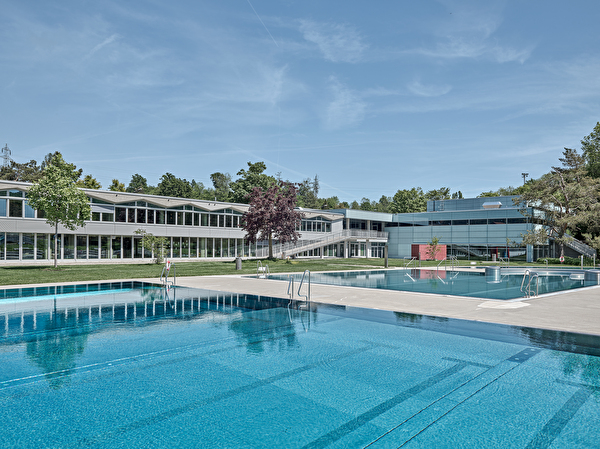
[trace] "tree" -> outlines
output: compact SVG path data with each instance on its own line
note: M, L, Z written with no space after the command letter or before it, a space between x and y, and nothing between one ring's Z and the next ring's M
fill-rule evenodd
M264 189L255 186L251 193L250 209L244 214L243 228L246 232L246 240L253 243L259 240L269 239L269 258L273 259L273 238L278 239L280 243L295 242L300 238L298 231L304 214L295 210L297 189L292 183L281 181Z
M185 198L192 198L192 188L190 183L185 179L176 178L172 173L167 173L163 175L154 193L157 195L174 197Z
M109 185L109 190L112 191L121 192L125 192L125 185L122 183L117 180L119 179L112 179L112 182L110 186Z
M430 242L428 243L427 256L428 254L430 260L436 260L439 244L439 238L434 236Z
M477 197L492 197L507 196L520 195L527 188L523 186L516 187L510 186L505 188L500 188L496 191L491 191L483 192Z
M243 169L237 172L238 179L230 184L231 191L232 191L230 200L237 203L248 203L252 195L250 195L255 187L265 190L273 185L277 185L277 180L273 177L263 173L266 169L266 164L263 162L247 162L248 170Z
M442 187L443 188L428 191L425 195L426 200L443 200L450 199L450 188L446 187Z
M542 217L537 217L545 227L545 233L560 245L560 255L564 257L564 245L568 238L566 233L580 234L581 228L600 221L600 184L598 180L588 176L584 157L572 149L564 148L563 156L560 160L562 167L552 167L552 171L528 185L528 189L515 200L515 205L523 202L542 212ZM524 243L537 242L540 238L539 229L535 229L524 236Z
M126 189L126 192L134 193L138 193L142 194L149 193L149 187L147 183L147 179L141 175L136 173L132 177Z
M28 182L35 182L40 179L42 175L40 167L37 166L37 162L34 160L22 164L11 160L9 166L2 166L0 169L0 179L6 180Z
M230 187L231 181L231 176L227 173L216 172L212 174L211 173L210 177L213 184L216 200L225 202L229 200L230 195L231 191Z
M587 172L589 176L596 178L600 178L600 122L597 123L592 132L581 140L581 147L587 166Z
M393 213L400 213L423 212L427 210L427 202L421 187L417 188L413 188L410 190L398 190L394 196L389 210Z
M89 174L85 176L83 180L81 180L81 179L77 181L77 186L82 188L95 189L99 189L103 186L91 175Z
M59 152L52 160L50 164L45 167L42 178L28 190L28 202L33 208L43 212L46 222L55 228L54 251L54 267L57 268L57 259L58 225L60 224L70 230L75 230L78 226L85 226L85 220L91 220L91 208L87 197L84 192L75 187L81 172L72 164L65 162Z
M142 236L141 242L143 247L152 251L155 259L155 263L159 264L163 262L167 247L168 241L166 237L159 237L152 234L143 229L139 229L135 231L135 234Z
M321 202L315 193L314 181L308 178L298 185L298 194L297 192L298 206L306 208L317 209L321 208L322 203ZM318 192L318 185L317 190Z
M364 196L361 200L359 208L360 208L360 210L368 211L372 211L373 209L372 205L371 200L365 197Z

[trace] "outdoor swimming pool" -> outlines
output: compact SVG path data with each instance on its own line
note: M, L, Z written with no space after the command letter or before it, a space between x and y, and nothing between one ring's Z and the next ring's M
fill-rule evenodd
M0 300L0 399L2 406L0 447L262 447L269 448L370 447L585 448L600 447L600 337L400 313L300 303L262 297L183 288L167 291L147 284L119 283L105 293L81 291L59 296L43 295L26 302L14 296Z
M524 269L512 269L501 271L495 271L493 276L485 273L473 271L450 271L431 269L410 269L408 270L378 270L311 273L310 278L311 283L404 291L503 300L520 298L524 297L522 286ZM582 269L576 271L582 276L571 276L571 272L564 270L554 270L552 271L541 271L535 285L537 294L549 293L594 285L598 283L584 280ZM268 275L269 279L287 280L290 275ZM297 286L303 274L294 274L294 278Z

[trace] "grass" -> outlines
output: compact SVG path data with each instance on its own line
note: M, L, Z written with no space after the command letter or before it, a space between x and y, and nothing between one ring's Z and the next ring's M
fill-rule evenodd
M24 266L4 267L0 268L0 285L34 284L58 282L77 282L145 278L159 278L162 271L163 265L151 264L102 264L78 265L60 265L55 270L52 265L44 266ZM282 260L270 261L262 261L263 265L267 264L271 273L300 272L306 270L315 271L337 271L384 268L384 259L366 259L360 258L342 259L334 259L298 259L287 262ZM256 274L257 268L257 260L244 260L242 264L242 270L236 270L235 262L210 261L173 263L174 269L177 276L227 275ZM388 264L390 268L403 267L407 261L400 259L389 259ZM435 267L440 262L432 261L421 261L421 267ZM546 266L544 262L526 265ZM497 264L477 262L479 266ZM462 265L471 266L469 261L461 261ZM522 261L511 265L525 265ZM576 267L566 267L562 268L578 268Z

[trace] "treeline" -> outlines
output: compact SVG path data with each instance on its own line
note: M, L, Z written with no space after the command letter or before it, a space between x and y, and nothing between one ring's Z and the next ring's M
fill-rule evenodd
M255 186L264 190L282 180L279 173L274 177L265 173L267 168L264 162L247 162L247 168L237 171L235 181L229 173L214 172L210 176L212 186L206 186L201 182L179 178L171 173L163 174L156 186L150 185L145 177L137 173L133 175L127 185L114 178L107 190L166 196L241 203L249 203L248 195ZM419 187L399 190L392 196L382 195L378 201L364 197L359 201L348 202L339 200L337 196L323 198L319 196L319 179L317 175L296 184L298 188L297 203L299 207L314 209L352 209L391 213L426 212L427 200L463 199L461 191L452 192L447 186L425 192ZM41 178L44 167L50 163L56 153L48 153L40 165L34 160L22 164L11 160L9 165L0 168L0 179L17 181L34 182ZM600 178L600 123L598 123L591 134L582 139L581 169L591 178L596 179ZM538 188L550 174L546 174L539 179L530 179L522 186L515 188L511 186L492 191L482 192L478 197L485 197L515 195L525 195L533 188ZM101 184L89 173L78 181L78 186L91 189L101 189ZM83 170L79 169L80 177Z

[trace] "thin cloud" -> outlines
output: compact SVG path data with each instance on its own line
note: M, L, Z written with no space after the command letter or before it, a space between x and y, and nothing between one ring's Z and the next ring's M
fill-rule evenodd
M448 85L424 85L419 81L415 81L407 86L410 91L415 94L420 96L429 97L436 97L444 95L451 91L452 87Z
M365 115L366 105L357 94L338 81L335 77L330 77L330 88L333 94L333 99L328 106L326 112L325 124L326 128L334 130L357 124L361 122Z
M93 56L93 55L104 47L116 41L119 37L120 36L116 33L115 33L93 48L84 58L84 59L88 59Z
M347 25L342 24L318 23L312 21L302 20L300 23L300 30L306 40L317 45L319 49L327 60L334 62L346 62L355 63L360 61L364 52L368 46L364 44L361 36L355 29Z

